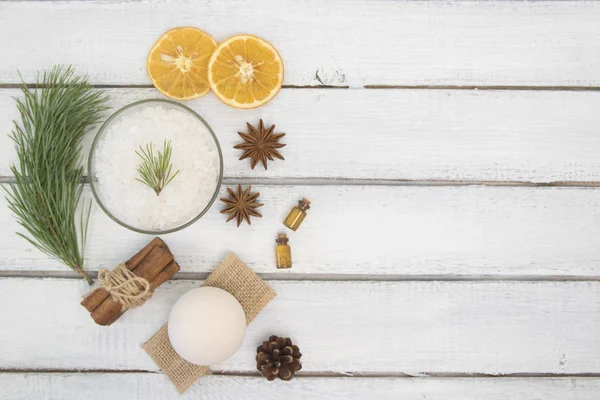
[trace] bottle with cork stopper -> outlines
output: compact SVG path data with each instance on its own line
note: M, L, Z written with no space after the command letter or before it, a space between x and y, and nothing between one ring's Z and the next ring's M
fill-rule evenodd
M276 265L278 269L290 268L292 267L291 250L288 244L289 239L285 233L279 233L276 241L277 245L275 250L276 254Z
M296 231L306 217L306 212L310 207L311 202L307 198L303 198L297 203L299 204L292 209L284 221L284 225L291 229L291 230Z

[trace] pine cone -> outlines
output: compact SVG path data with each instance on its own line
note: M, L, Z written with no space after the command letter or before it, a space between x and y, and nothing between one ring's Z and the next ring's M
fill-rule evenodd
M273 335L269 337L269 340L263 342L257 349L257 354L256 358L258 371L271 382L277 377L285 381L291 380L294 374L302 368L300 360L302 355L299 350L298 346L292 344L291 338L284 338Z

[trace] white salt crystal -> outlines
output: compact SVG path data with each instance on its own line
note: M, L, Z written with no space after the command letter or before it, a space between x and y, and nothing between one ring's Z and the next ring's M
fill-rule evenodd
M155 231L173 229L190 221L206 208L216 190L220 168L218 151L210 132L203 123L194 116L181 110L155 105L147 105L126 111L113 120L98 143L94 156L95 172L99 197L109 212L122 222L138 229ZM138 177L137 168L142 161L135 153L139 146L145 147L147 143L152 142L154 151L162 150L164 140L171 141L173 172L180 170L179 174L166 186L159 196L149 187L135 179Z

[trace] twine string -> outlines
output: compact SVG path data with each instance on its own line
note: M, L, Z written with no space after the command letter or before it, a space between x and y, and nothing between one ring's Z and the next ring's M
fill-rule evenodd
M101 269L98 274L98 278L102 286L114 299L122 304L124 310L134 308L142 305L152 296L151 285L147 279L135 275L132 271L127 268L126 264L122 263L111 271L107 269Z

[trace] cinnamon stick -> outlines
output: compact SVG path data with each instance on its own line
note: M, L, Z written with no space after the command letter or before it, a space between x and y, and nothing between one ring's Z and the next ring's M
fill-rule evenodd
M170 279L172 277L180 270L180 266L174 261L170 262L151 282L151 290L153 290ZM110 325L123 315L124 311L120 310L106 325Z
M108 296L108 292L102 288L97 288L91 292L82 300L81 305L85 307L90 312L94 311Z
M152 291L176 274L180 269L179 265L174 261L173 256L165 242L159 238L156 237L142 249L125 263L128 269L135 274L150 281ZM90 312L94 321L100 325L110 325L115 321L126 311L122 309L122 304L111 297L109 293L103 288L97 288L88 294L81 303Z
M167 250L161 247L156 247L150 251L146 257L133 269L133 273L150 281L155 277L169 264L173 261L173 255Z
M169 264L173 261L173 256L162 247L154 247L133 271L133 273L149 281L153 279ZM113 318L122 312L122 304L118 301L109 296L91 313L91 316L98 325L107 325L115 319Z
M156 237L136 254L127 261L126 264L128 268L133 271L148 254L156 247L165 247L170 254L168 248L162 239ZM93 312L110 294L103 288L97 288L87 295L81 303L89 312Z
M158 237L156 237L136 254L132 257L126 262L127 265L130 270L134 270L147 255L156 247L165 248L168 253L171 254L167 246L163 240Z
M153 290L168 280L176 274L180 269L180 267L177 262L173 261L166 266L151 282L151 289Z

